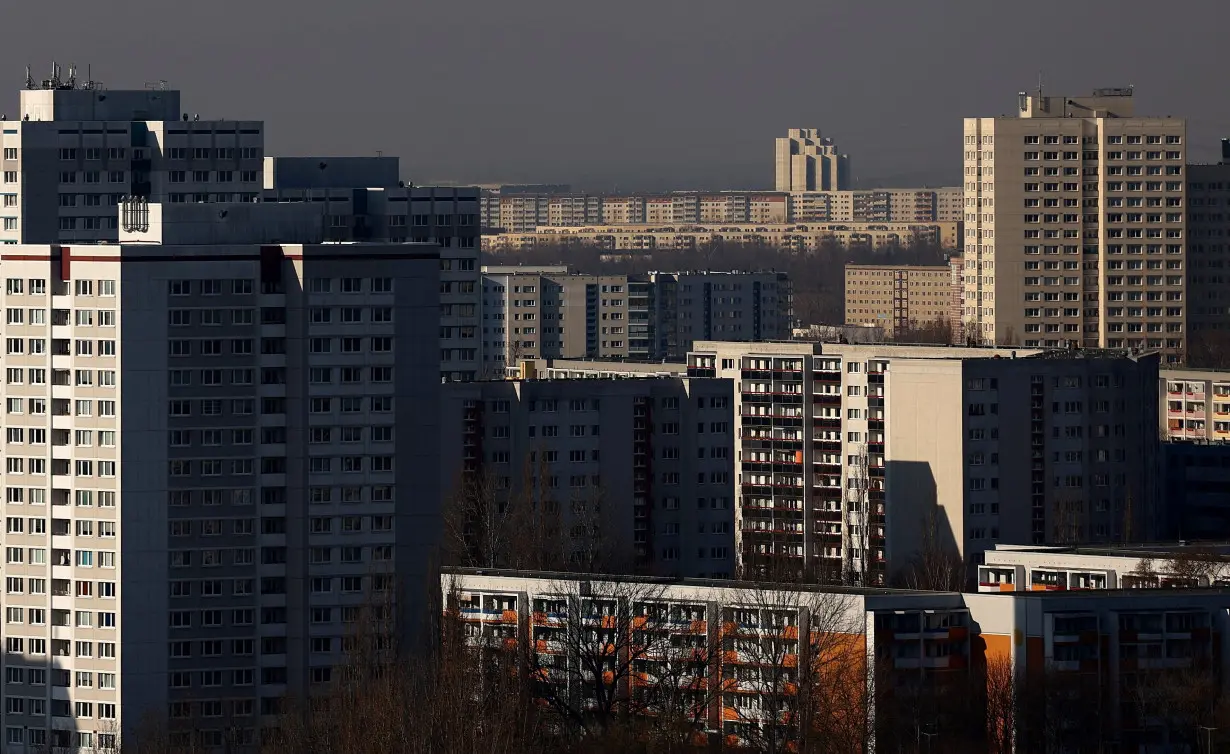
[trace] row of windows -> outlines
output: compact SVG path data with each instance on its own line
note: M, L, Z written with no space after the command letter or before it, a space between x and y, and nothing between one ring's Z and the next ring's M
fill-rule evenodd
M47 279L36 279L6 278L6 295L24 295L28 289L28 295L45 295L47 291ZM94 296L96 282L99 296L115 296L115 280L74 280L74 291L76 295L85 296Z
M68 399L50 399L54 415L68 415L71 404L72 410L72 415L83 417L93 416L95 407L97 407L97 415L106 418L114 418L116 414L116 402L112 400L102 400L94 401L87 399L76 399L70 404ZM6 399L6 413L13 415L28 413L34 415L44 415L48 413L48 400L43 398L23 398L14 397Z
M19 534L28 533L32 535L41 535L46 533L45 518L24 518L16 516L8 516L6 520L6 534ZM76 536L94 536L97 524L97 536L107 538L115 538L117 529L117 522L108 520L99 520L77 519L76 524ZM53 524L53 535L70 535L68 519L54 519ZM39 548L30 548L31 558L41 552ZM57 530L56 526L62 526L62 530Z
M74 582L64 579L52 579L52 596L75 596L79 598L90 598L96 596L105 599L114 599L116 595L116 585L114 581L96 581L78 580ZM27 578L10 576L5 578L6 594L20 594L43 595L47 594L47 578ZM109 617L100 618L100 627L115 627L115 613L98 613ZM75 590L70 589L71 584L75 584Z
M53 559L52 565L91 567L115 568L115 551L76 550L74 556L74 551L64 550L56 550ZM45 565L47 561L46 548L7 547L6 552L6 564L16 564ZM92 520L78 523L86 523L92 525Z
M224 339L176 339L168 342L168 352L171 357L186 357L194 355L208 356L235 355L252 355L254 346L253 338L231 339L228 344ZM393 351L393 338L388 336L368 337L343 337L339 338L315 337L309 339L309 352L318 354L334 352L334 344L336 339L339 353L387 353ZM286 338L278 337L260 338L260 353L266 355L286 354L287 350ZM109 354L102 354L100 340L100 355L114 355L113 340ZM20 349L20 339L9 338L10 348L16 340ZM89 355L89 353L82 354L79 346L77 355ZM19 350L9 353L23 353ZM35 340L31 339L32 348Z

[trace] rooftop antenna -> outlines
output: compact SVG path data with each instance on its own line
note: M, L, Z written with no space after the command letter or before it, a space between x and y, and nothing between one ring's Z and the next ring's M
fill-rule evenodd
M75 64L70 64L67 83L68 88L72 89L76 89L76 68Z
M30 66L28 64L25 68L26 73L25 78L25 87L28 91L34 89L34 81L32 77L31 70Z

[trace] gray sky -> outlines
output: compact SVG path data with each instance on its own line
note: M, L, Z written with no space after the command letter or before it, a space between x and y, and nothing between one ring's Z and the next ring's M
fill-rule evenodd
M3 10L6 43L0 47L0 111L14 113L26 63L44 78L52 61L93 65L94 76L113 88L139 88L147 80L165 79L184 92L184 107L203 116L264 119L272 154L398 154L405 175L417 182L564 182L590 189L759 188L772 186L772 140L788 127L819 127L851 155L855 177L863 186L958 182L961 117L1011 112L1017 91L1034 87L1041 68L1048 90L1081 94L1094 87L1136 85L1139 113L1188 117L1192 159L1214 159L1219 136L1230 135L1230 102L1224 81L1230 3L1225 0L760 0L626 0L609 4L578 0L207 0L34 1L13 0Z

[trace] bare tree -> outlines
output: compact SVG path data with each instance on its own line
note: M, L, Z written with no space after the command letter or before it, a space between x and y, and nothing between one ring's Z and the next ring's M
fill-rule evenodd
M445 547L451 564L473 567L494 568L506 565L516 532L511 525L516 504L497 490L495 477L486 468L473 472L463 472L456 482L444 505Z
M1190 546L1175 550L1165 562L1164 568L1169 586L1195 587L1215 585L1224 580L1230 572L1230 560L1215 548L1204 546Z
M985 716L988 754L1012 754L1015 750L1017 719L1017 712L1021 701L1011 659L1005 656L992 656L987 659L984 672L985 684Z
M768 754L802 750L805 745L815 747L835 729L834 720L848 722L838 710L860 696L836 684L853 682L861 687L862 673L850 677L850 669L861 666L866 650L851 595L768 585L756 585L733 593L723 617L722 718L732 743Z
M938 506L932 506L920 523L920 546L915 555L898 576L898 581L906 588L936 591L963 591L968 581L967 570L963 560L953 544L944 537L941 531L941 516Z
M663 587L650 582L580 580L555 584L550 598L540 598L535 607L533 639L525 654L526 670L535 687L533 693L554 712L562 728L580 734L592 735L609 731L628 716L632 680L638 665L656 655L670 633L663 631L663 615L654 607L662 602Z
M852 462L846 465L845 497L847 536L847 550L845 574L846 583L865 587L869 581L871 559L870 540L871 518L871 506L869 464L869 454L867 445L863 444L856 447Z
M1128 588L1157 588L1161 586L1161 581L1152 558L1146 556L1138 561L1134 569L1123 577L1124 586Z

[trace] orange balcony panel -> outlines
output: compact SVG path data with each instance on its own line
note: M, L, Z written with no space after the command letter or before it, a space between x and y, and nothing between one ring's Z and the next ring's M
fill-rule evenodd
M516 611L512 610L503 610L501 618L502 622L507 623L517 623L517 615Z
M546 613L537 611L532 614L533 624L537 626L543 626L547 624L547 617Z
M728 650L723 652L722 657L722 661L725 663L739 663L739 656L737 651Z
M739 691L737 679L727 678L722 680L721 685L721 690L727 692Z
M999 586L999 592L1010 592L1015 591L1015 585L1011 583L1001 583Z
M783 667L797 667L798 663L798 654L786 654L783 659Z
M789 639L798 639L798 630L797 626L788 626L784 628L783 633L784 638Z
M607 685L613 684L614 680L614 673L611 671L604 671L602 674L602 682Z
M950 627L948 634L948 638L951 640L962 640L967 638L969 634L968 627Z
M737 627L736 623L727 621L722 624L722 635L732 635L737 633Z
M633 629L641 629L645 628L648 622L648 616L634 616L632 621L632 625Z
M616 627L616 616L605 615L601 617L601 627L610 629Z
M515 650L517 646L517 640L514 638L505 638L503 641L503 648L506 650Z
M732 707L723 707L723 720L736 721L739 719L737 710ZM733 736L727 738L734 738Z
M691 633L700 634L707 632L707 622L703 620L695 620L691 622L690 629Z
M738 736L734 735L727 735L724 739L724 746L729 749L735 749L740 748L740 740ZM735 717L731 718L723 718L726 719L738 720L737 713L735 713ZM734 713L734 710L730 711Z

